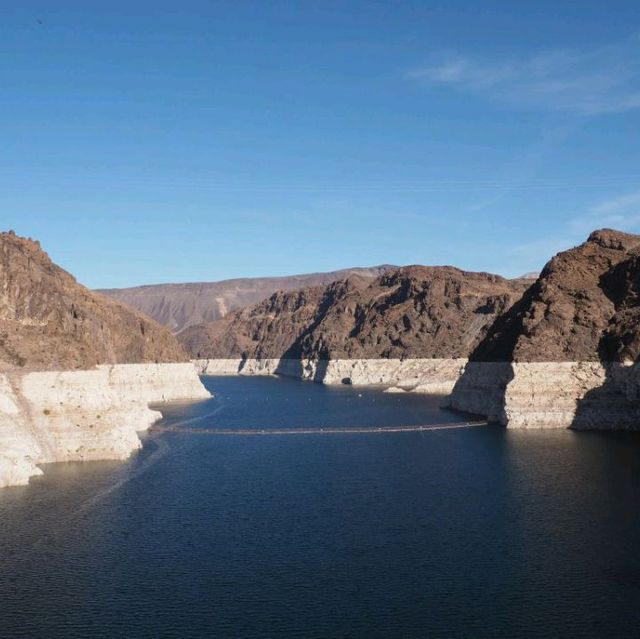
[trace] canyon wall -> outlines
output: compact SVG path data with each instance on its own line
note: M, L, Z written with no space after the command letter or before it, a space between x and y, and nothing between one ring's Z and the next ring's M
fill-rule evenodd
M604 229L592 233L582 245L557 255L547 264L536 282L511 309L498 318L471 355L465 370L446 403L450 407L483 416L512 428L636 429L640 429L640 399L637 364L640 354L640 236Z
M396 269L373 279L356 276L323 285L276 293L261 303L241 309L221 320L190 327L176 336L193 359L234 359L257 360L273 359L324 360L389 360L466 358L486 335L495 320L518 300L530 284L531 280L508 280L493 274L467 272L451 267L410 266Z
M521 297L531 280L508 280L492 274L467 272L451 267L431 267L411 266L393 270L373 280L353 277L326 285L276 293L261 303L233 313L225 319L187 329L177 337L195 359L202 374L281 374L328 384L381 385L397 390L444 394L451 391L463 369L469 354L485 336L496 318Z
M191 363L101 365L91 370L25 372L15 371L0 374L0 486L26 484L31 476L43 473L37 465L61 461L124 459L141 446L137 433L149 427L162 414L149 408L149 404L180 400L204 399L210 396L200 381Z
M637 364L584 362L469 362L453 393L445 399L444 406L485 417L491 421L512 428L537 429L542 428L588 430L640 430L640 368Z

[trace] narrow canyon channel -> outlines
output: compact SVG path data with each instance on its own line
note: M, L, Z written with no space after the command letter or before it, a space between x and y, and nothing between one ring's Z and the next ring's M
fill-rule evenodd
M203 382L216 395L208 400L163 406L164 419L144 437L144 447L128 461L54 464L27 486L0 489L0 636L15 638L127 638L263 637L265 627L273 637L567 637L631 636L640 618L640 434L557 431L517 431L477 424L465 428L466 416L439 408L440 397L347 387L329 387L291 379L268 377L206 377ZM274 437L237 436L244 432L273 431Z

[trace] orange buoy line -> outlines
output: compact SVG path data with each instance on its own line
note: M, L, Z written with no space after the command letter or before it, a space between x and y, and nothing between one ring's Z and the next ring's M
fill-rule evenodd
M448 430L484 426L488 425L488 421L472 421L465 422L417 425L375 427L321 427L313 428L303 427L299 428L247 429L207 428L182 427L178 425L172 426L152 426L149 431L160 433L164 432L189 434L208 435L254 436L295 435L351 434L378 433L419 432L438 430Z

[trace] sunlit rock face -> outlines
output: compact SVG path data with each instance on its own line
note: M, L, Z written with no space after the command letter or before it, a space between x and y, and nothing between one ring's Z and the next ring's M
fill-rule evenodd
M86 460L125 459L141 446L137 432L147 429L162 414L149 408L149 404L180 400L204 399L210 396L190 363L132 364L101 366L85 371L10 372L0 376L0 486L26 484L31 476L42 473L37 464L65 461Z
M288 292L279 292L259 304L242 309L219 321L192 327L179 334L178 338L194 359L240 359L251 360L282 359L313 360L358 360L455 359L466 358L486 335L493 321L521 297L531 280L508 280L492 274L467 272L451 267L433 267L411 266L393 270L374 279L352 277L323 286L310 287Z
M93 292L81 285L68 273L53 263L37 242L9 233L0 233L0 370L15 368L38 370L90 369L97 364L151 362L173 362L186 361L185 352L168 330L145 316L102 295Z
M199 399L209 397L190 363L175 364L141 364L101 366L89 371L35 372L28 373L14 372L0 376L0 486L26 483L31 475L41 474L37 464L61 461L111 459L124 459L141 446L137 432L144 430L162 415L149 408L149 404L176 400Z

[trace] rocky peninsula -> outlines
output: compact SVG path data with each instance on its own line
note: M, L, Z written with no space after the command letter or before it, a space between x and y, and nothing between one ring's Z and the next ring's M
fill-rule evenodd
M53 263L37 242L8 232L0 235L0 486L24 484L33 476L43 473L39 465L60 461L110 459L124 459L141 446L137 433L147 427L161 415L148 407L150 403L184 399L204 398L208 396L184 350L166 328L117 302L84 288L68 273Z

